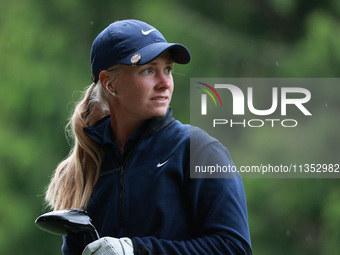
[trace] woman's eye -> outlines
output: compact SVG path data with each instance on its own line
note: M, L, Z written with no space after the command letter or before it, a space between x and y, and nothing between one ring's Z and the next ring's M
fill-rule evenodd
M172 67L169 67L165 69L165 73L168 74L170 74L172 70Z
M152 69L148 68L144 70L143 73L148 74L152 73L151 72L151 70Z

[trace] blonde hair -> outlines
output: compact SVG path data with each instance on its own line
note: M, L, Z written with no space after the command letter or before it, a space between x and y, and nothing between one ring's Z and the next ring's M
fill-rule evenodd
M46 204L55 210L71 208L80 208L85 209L90 199L94 187L98 179L103 157L103 152L99 145L90 138L84 133L83 128L92 125L99 120L109 114L109 110L107 102L107 95L99 81L88 87L80 100L76 105L73 113L66 127L67 132L73 141L73 146L67 158L62 161L57 167L46 191L45 198ZM122 66L117 64L106 70L112 74L118 76Z

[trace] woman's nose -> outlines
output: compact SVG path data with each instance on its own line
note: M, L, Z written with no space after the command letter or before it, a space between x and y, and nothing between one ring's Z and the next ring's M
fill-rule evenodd
M157 88L165 88L167 89L171 87L173 82L172 75L170 74L166 74L162 72L158 74L158 77Z

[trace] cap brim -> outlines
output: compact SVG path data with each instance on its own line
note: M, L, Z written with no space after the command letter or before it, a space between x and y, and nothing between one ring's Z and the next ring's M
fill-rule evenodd
M153 43L146 46L130 54L124 58L118 61L118 63L128 65L143 65L148 63L152 61L164 52L169 50L171 56L174 62L181 64L186 64L190 62L191 58L189 50L184 46L180 44L172 43L160 42L156 42L158 43ZM132 58L137 52L141 57L137 63L133 63Z

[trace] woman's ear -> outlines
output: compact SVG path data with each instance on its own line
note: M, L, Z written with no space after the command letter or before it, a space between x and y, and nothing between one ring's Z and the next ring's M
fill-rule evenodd
M104 91L108 94L116 95L115 94L113 91L112 76L108 71L104 70L100 72L99 77L100 82Z

